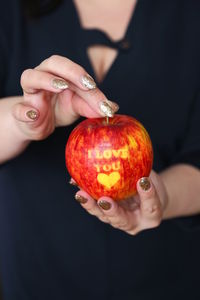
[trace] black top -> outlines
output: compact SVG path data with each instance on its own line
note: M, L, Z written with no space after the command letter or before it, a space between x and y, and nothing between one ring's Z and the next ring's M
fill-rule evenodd
M200 299L199 279L200 261L200 235L197 229L200 224L200 216L164 221L159 228L145 231L134 237L101 222L86 212L74 199L75 189L68 184L69 177L66 173L64 155L66 140L74 125L69 127L56 129L55 133L46 140L32 143L23 154L0 167L0 256L1 276L5 300L83 299L92 300L139 300ZM53 54L65 56L84 66L90 75L95 76L86 53L86 46L97 43L106 44L119 49L119 54L100 87L107 97L118 102L120 106L119 113L132 115L143 123L152 138L154 150L154 170L158 172L171 165L182 161L200 167L200 128L199 124L200 106L199 80L200 76L200 2L195 0L162 0L139 0L123 41L114 44L100 30L83 30L80 25L77 13L71 1L66 1L54 12L37 20L28 21L22 14L16 0L6 0L0 11L0 97L22 94L19 82L22 71L27 68L34 67L46 58Z

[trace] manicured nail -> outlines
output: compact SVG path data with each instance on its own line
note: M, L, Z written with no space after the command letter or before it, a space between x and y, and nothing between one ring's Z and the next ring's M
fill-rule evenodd
M139 184L141 188L145 191L149 190L151 186L150 182L147 177L144 177L140 179Z
M31 120L35 121L38 117L38 112L34 110L30 110L26 112L26 116Z
M56 89L64 90L68 88L69 86L69 85L65 80L61 79L58 79L56 78L52 80L52 86Z
M104 200L100 200L98 203L98 204L101 208L105 210L109 210L111 208L111 204L108 202Z
M113 117L114 113L114 109L112 107L107 101L102 101L104 102L100 102L99 106L101 114L104 116L111 117Z
M83 86L91 90L96 88L96 84L94 80L91 76L87 74L88 75L83 75L81 78L81 82Z
M74 186L78 186L74 179L72 177L69 182L69 184L73 185Z
M88 200L84 197L78 194L77 195L76 193L75 198L78 202L83 204L87 202Z

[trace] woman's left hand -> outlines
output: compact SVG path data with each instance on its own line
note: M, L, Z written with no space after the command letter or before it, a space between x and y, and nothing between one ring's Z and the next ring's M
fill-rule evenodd
M164 212L167 206L168 202L168 197L166 189L160 176L155 172L151 170L150 176L141 178L137 183L137 194L131 198L117 202L108 197L102 197L97 201L91 198L85 191L81 190L76 193L75 197L77 201L79 201L83 208L89 213L95 216L100 220L111 225L116 228L122 230L131 235L135 235L141 231L147 229L157 227L161 222L163 218Z

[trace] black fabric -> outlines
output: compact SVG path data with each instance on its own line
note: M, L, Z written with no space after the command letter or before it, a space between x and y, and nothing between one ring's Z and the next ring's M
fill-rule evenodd
M65 168L64 152L67 138L75 124L66 128L59 128L46 140L39 142L33 142L23 154L0 167L0 268L5 300L76 299L141 300L200 299L199 281L200 259L200 233L197 229L200 223L199 216L174 220L164 221L159 228L145 231L133 237L102 223L84 211L74 200L75 189L67 184L69 177ZM116 100L120 105L120 113L132 115L143 123L152 138L154 150L154 170L158 172L173 164L184 162L200 167L200 142L199 127L200 105L199 91L200 67L200 5L199 1L157 0L139 0L125 37L125 46L111 45L119 49L119 54L100 86L109 99ZM30 21L23 17L18 1L6 0L0 11L0 97L21 95L20 76L24 69L34 67L52 54L64 55L85 67L88 73L95 76L87 54L86 47L97 42L110 43L104 35L96 30L88 32L81 28L76 10L71 1L66 1L52 13L39 19ZM182 230L179 223L187 228L194 227L192 231ZM103 37L100 42L99 36Z

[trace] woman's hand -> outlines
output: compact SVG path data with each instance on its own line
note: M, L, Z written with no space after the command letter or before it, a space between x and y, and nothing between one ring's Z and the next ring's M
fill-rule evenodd
M137 183L137 190L138 194L132 198L124 200L117 202L113 201L111 198L105 197L100 198L97 202L90 197L86 192L82 191L78 191L75 197L77 201L81 203L82 207L87 210L90 214L94 215L102 221L109 224L114 227L124 231L129 234L134 235L143 230L156 227L161 223L164 213L168 203L168 197L166 189L164 185L160 176L153 171L152 170L149 178L144 177L140 179ZM76 184L72 179L71 184Z
M24 97L20 97L20 100L12 107L12 113L16 121L17 126L25 139L30 140L40 140L45 138L51 134L57 126L63 126L71 124L80 116L90 117L111 116L118 110L117 104L107 100L105 96L96 86L94 81L82 67L68 59L60 56L55 55L45 60L38 66L34 69L29 69L24 71L21 77L21 83L24 93Z

